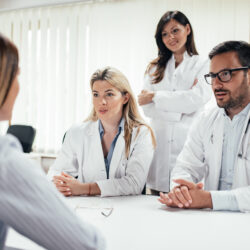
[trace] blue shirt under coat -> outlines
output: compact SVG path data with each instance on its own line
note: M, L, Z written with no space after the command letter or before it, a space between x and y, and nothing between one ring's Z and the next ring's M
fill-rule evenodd
M107 157L104 157L105 167L106 169L107 179L109 179L109 175L110 165L112 158L113 153L116 143L117 140L122 130L124 130L124 118L122 118L119 125L117 134L113 140L108 153ZM102 141L104 133L104 129L100 120L99 121L99 129L100 137L101 141Z

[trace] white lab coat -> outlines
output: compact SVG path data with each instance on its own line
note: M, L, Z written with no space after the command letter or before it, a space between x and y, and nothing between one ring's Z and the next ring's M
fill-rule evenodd
M223 147L224 119L222 110L218 108L214 108L203 113L200 118L196 121L189 134L183 150L179 156L176 165L172 171L171 180L181 178L192 181L196 183L204 178L205 182L204 188L207 190L218 190L219 180L221 169L222 151ZM249 127L250 111L246 118L243 131L242 130L236 161L234 167L234 174L232 190L227 192L234 192L240 211L250 211L250 129ZM171 181L171 189L177 184Z
M78 176L78 180L83 183L96 182L101 190L101 196L107 196L130 195L140 194L145 184L148 173L149 167L153 157L153 147L151 135L149 129L142 125L138 134L136 136L138 128L133 129L131 146L130 147L130 153L128 159L126 158L125 149L124 130L122 130L116 142L110 165L109 179L107 179L104 159L100 136L98 126L98 122L89 121L72 127L67 133L61 152L55 162L51 167L48 173L48 176L51 180L53 176L58 175L63 171L73 176Z
M152 103L142 106L145 115L150 118L152 128L155 130L157 145L152 163L150 167L149 173L147 181L147 187L160 191L168 192L169 190L170 173L176 162L176 158L182 149L189 129L194 118L204 105L211 97L212 92L210 87L205 81L204 76L209 70L208 60L197 55L190 57L185 51L183 61L176 69L174 56L170 59L165 70L164 78L157 84L152 84L150 75L146 74L144 84L144 89L155 91L155 95ZM198 79L198 83L193 88L192 86L196 78Z

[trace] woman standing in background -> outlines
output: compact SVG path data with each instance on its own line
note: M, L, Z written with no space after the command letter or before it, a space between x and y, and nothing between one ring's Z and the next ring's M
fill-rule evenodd
M203 75L208 71L208 60L200 57L195 47L194 38L192 27L187 17L179 11L169 11L163 15L158 24L156 31L155 37L158 48L158 57L150 63L146 71L143 90L138 97L138 102L142 107L146 116L151 119L151 125L155 132L157 144L153 160L151 164L147 181L147 185L151 190L152 194L159 195L159 191L165 192L169 192L169 180L171 171L175 164L178 155L182 149L190 126L194 118L211 96L211 91L205 82Z

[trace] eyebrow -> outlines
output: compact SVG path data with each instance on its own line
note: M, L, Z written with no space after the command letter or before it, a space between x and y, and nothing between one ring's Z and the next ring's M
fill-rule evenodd
M218 73L222 71L227 71L231 69L229 68L225 68L220 70L217 72ZM217 74L213 72L211 72L210 70L209 74L210 73Z
M113 92L113 89L108 89L106 90L104 91L106 92ZM97 92L98 94L98 91L97 90L93 90L93 92Z
M170 30L171 31L176 28L178 28L178 26L177 25L173 26ZM168 33L168 31L163 30L162 33Z
M172 27L171 30L176 29L174 28L178 28L178 26L176 25Z

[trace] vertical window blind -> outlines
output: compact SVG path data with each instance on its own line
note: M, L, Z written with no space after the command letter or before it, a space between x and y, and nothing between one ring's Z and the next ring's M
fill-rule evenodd
M123 0L121 1L88 2L68 5L26 9L6 12L0 12L0 32L12 39L19 48L21 74L19 78L21 88L13 113L12 123L29 124L35 127L37 131L34 151L45 153L56 153L61 146L62 138L66 130L74 123L83 121L87 116L91 107L91 95L89 85L90 76L96 69L106 66L113 66L122 71L128 78L136 95L140 92L143 84L143 77L147 64L158 55L154 39L154 34L157 23L164 12L168 10L181 10L187 15L194 29L195 39L199 53L206 56L213 46L225 40L242 40L249 41L250 37L249 10L249 0Z

